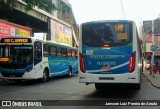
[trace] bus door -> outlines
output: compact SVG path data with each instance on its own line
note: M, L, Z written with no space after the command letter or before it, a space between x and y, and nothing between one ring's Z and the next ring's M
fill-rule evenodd
M42 69L43 67L43 63L41 62L42 60L42 42L36 41L34 43L34 63L35 69L37 72L41 72L40 71L44 69ZM43 72L44 71L42 71L42 72Z
M68 69L70 65L70 61L68 57L67 59L67 48L61 48L61 54L62 58L61 63L62 66L59 67L61 67L61 71L64 73L68 73Z

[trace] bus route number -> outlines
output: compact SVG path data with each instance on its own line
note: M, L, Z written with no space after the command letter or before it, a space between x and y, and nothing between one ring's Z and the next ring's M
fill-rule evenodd
M124 26L123 24L117 24L119 25L114 25L114 29L115 31L118 30L123 30Z

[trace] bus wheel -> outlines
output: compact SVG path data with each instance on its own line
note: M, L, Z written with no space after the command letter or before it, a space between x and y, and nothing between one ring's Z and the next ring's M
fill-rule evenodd
M102 89L102 86L100 84L96 83L95 82L95 87L97 90Z
M72 76L72 67L69 67L68 74L67 76L70 77Z
M140 82L139 84L135 84L134 87L135 90L140 90L141 86Z
M48 82L49 80L49 74L47 70L45 69L43 73L43 78L42 76L41 82Z

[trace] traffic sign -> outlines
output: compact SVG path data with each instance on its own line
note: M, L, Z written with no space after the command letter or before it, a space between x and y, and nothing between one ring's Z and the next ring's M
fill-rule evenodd
M156 45L151 45L150 48L151 51L154 51L160 47L154 46Z

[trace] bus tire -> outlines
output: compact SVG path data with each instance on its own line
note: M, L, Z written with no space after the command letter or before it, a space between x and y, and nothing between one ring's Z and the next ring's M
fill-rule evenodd
M139 84L135 84L134 87L135 90L140 90L141 86L140 82Z
M95 83L95 87L97 90L102 89L101 85L97 83Z
M49 73L47 69L44 69L43 74L43 78L42 76L41 82L48 82L49 80Z
M72 76L72 67L70 65L67 76L70 77Z

